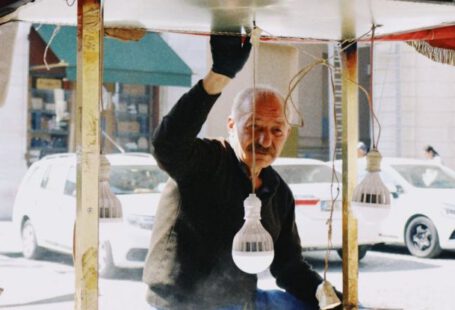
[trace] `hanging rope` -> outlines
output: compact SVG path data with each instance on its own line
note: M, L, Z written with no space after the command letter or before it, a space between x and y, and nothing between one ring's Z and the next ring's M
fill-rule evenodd
M375 131L374 120L376 117L374 113L373 107L373 103L374 99L373 92L374 87L373 86L373 78L374 72L373 68L374 60L374 48L375 32L376 26L374 23L372 26L372 31L370 47L370 98L371 102L370 106L370 110L373 116L374 117L370 117L371 121L372 141L373 149L377 149L377 146L375 138Z
M257 50L259 47L260 41L260 37L262 30L256 26L255 20L253 20L253 29L251 33L251 39L253 50L253 88L252 111L252 160L251 176L252 180L252 193L255 193L256 183L256 161L255 148L256 150L255 143L255 131L256 109L256 85L257 63L256 65L257 59Z

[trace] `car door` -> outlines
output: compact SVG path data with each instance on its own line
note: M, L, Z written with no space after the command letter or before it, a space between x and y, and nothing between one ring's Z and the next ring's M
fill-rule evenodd
M62 214L61 209L67 202L64 196L64 186L69 167L66 163L58 161L52 164L42 182L41 186L43 190L42 195L39 201L39 208L43 218L45 219L45 225L43 228L43 235L47 244L51 247L55 247L59 249L63 246L64 237L64 229L65 225L63 224L66 220Z
M405 184L403 184L399 178L394 177L394 173L385 168L381 173L381 177L385 185L388 187L392 194L390 211L388 215L381 224L380 235L381 239L392 242L400 241L403 237L403 227L409 213L410 206L412 206L412 196L409 192L409 187Z
M21 226L25 218L28 218L34 228L36 236L40 242L42 238L40 233L45 225L46 220L43 216L43 212L38 207L42 194L43 190L41 186L43 178L46 174L48 170L48 165L35 165L31 167L27 177L21 184L15 199L13 214L13 219L19 232L22 228Z
M73 235L74 227L76 216L76 167L72 164L69 168L64 178L64 187L63 191L62 202L59 207L60 221L60 231L61 235L60 242L61 246L68 250L72 250L73 246Z

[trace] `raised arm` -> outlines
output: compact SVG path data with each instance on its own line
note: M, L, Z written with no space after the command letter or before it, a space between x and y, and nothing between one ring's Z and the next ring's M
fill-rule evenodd
M183 95L169 113L164 117L156 131L152 140L153 154L162 168L168 172L171 176L177 179L199 162L205 161L210 154L206 152L200 152L200 148L204 146L197 137L213 105L230 80L242 69L249 56L251 45L248 39L244 40L240 36L212 35L210 41L213 63L212 67L204 79L196 84L190 91ZM193 165L188 165L189 161Z

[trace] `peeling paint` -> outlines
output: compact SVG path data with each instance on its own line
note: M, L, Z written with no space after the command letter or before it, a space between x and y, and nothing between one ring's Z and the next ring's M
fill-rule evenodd
M82 273L83 281L87 290L96 290L98 283L98 277L96 268L97 266L97 250L95 247L91 247L86 250L82 256Z

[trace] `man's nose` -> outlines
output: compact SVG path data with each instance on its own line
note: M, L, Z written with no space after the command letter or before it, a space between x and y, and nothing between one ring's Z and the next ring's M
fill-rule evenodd
M270 132L266 130L259 132L258 138L259 144L264 147L268 147L271 145L272 141L272 137Z

